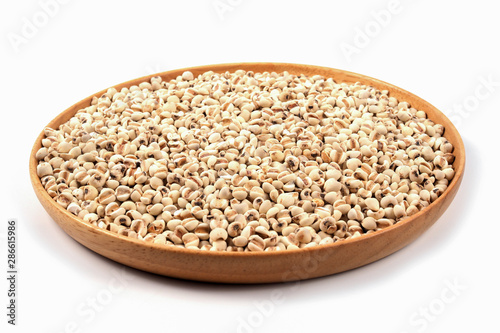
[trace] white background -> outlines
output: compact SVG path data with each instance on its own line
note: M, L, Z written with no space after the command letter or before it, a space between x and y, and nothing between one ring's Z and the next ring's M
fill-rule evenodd
M497 163L500 91L500 59L498 5L488 0L462 1L401 0L388 17L389 1L246 1L242 0L168 1L72 1L47 8L34 0L2 2L0 6L1 190L1 240L0 327L1 332L105 332L109 331L258 332L338 331L345 332L499 332L498 313L500 295L498 261L500 246L497 210L499 187ZM44 125L69 106L95 92L123 81L155 72L197 65L245 61L268 61L313 64L354 71L392 83L419 95L446 113L457 125L466 146L467 164L462 186L450 208L431 229L408 247L376 263L345 273L299 283L247 286L216 285L178 280L127 269L88 250L71 239L47 215L33 193L28 176L28 158L32 144ZM19 270L18 325L14 327L6 323L7 284L4 276L6 269L6 222L11 216L19 220ZM125 284L111 288L120 274ZM281 296L278 302L271 301L276 293Z

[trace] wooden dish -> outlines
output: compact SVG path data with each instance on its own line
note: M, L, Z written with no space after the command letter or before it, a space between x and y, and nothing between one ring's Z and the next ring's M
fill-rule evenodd
M278 72L287 71L292 74L319 75L333 78L336 82L361 83L373 86L380 90L389 90L391 96L408 102L415 108L426 111L430 119L445 126L445 137L454 145L456 158L454 162L455 175L448 188L439 198L424 209L411 217L383 230L356 238L318 247L277 252L237 253L199 251L148 243L140 240L128 238L93 226L76 217L57 204L43 188L36 172L37 161L34 155L41 146L43 131L38 137L31 152L29 169L32 185L39 200L46 211L61 228L74 239L91 250L122 264L153 273L184 279L225 283L265 283L301 280L329 275L359 267L375 261L391 254L407 245L423 233L439 218L452 202L463 177L465 162L465 151L461 137L449 119L433 106L422 99L400 88L382 81L362 75L331 68L306 65L279 63L237 63L202 66L175 70L147 76L116 85L117 90L148 80L152 77L159 75L165 80L171 80L189 69L195 76L210 70L217 72L234 71L241 69L257 72ZM80 109L89 106L93 95L73 105L53 119L47 126L54 128L67 121ZM106 89L94 95L99 96L106 92Z

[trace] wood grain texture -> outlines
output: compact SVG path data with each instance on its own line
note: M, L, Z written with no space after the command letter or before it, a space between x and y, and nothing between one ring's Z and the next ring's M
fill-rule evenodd
M93 226L76 217L57 204L44 189L36 173L37 160L34 155L41 146L43 131L38 137L31 152L29 170L33 188L41 204L54 221L71 237L91 250L120 263L142 270L162 275L185 279L224 283L269 283L308 279L333 274L362 266L387 256L409 244L435 223L451 203L463 178L465 163L465 151L461 137L456 129L446 116L426 101L400 88L382 81L362 75L331 68L306 65L282 63L234 63L203 66L179 69L143 77L116 85L117 90L134 85L158 75L165 80L173 79L189 69L195 76L207 71L222 72L242 69L257 72L278 72L287 71L292 74L319 75L332 78L337 82L360 82L382 90L390 90L390 95L410 103L413 107L426 111L430 119L445 126L445 136L454 145L456 158L454 162L455 175L444 194L426 208L411 217L383 230L356 238L318 247L278 252L244 253L209 252L163 246L125 237ZM73 105L52 120L47 126L54 128L67 121L80 109L90 105L92 96L99 96L107 91L105 89Z

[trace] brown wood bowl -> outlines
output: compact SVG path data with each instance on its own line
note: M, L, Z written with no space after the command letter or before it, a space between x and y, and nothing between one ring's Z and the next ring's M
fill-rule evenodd
M237 63L212 65L173 70L132 80L115 86L119 90L159 75L165 80L173 79L189 69L195 76L207 71L222 72L242 69L257 72L278 72L287 71L292 74L319 75L332 78L337 82L359 82L384 90L389 90L391 96L408 102L415 108L426 111L429 118L438 123L444 125L446 138L454 145L456 158L454 162L455 175L445 192L436 200L427 207L416 214L392 226L371 234L327 245L310 248L275 252L244 253L235 253L200 251L147 243L140 240L128 238L93 226L76 217L57 204L43 188L36 172L37 161L34 155L41 146L43 131L38 137L31 152L29 169L32 185L39 200L47 212L62 229L75 240L93 251L122 264L153 273L173 277L192 280L226 283L267 283L309 279L333 274L362 266L387 256L409 244L424 232L439 218L452 202L463 177L465 162L465 151L461 137L449 119L434 106L413 94L391 84L366 76L336 69L307 65L280 63ZM67 121L80 109L89 105L93 95L67 108L46 126L54 128ZM106 92L106 89L94 95L99 96Z

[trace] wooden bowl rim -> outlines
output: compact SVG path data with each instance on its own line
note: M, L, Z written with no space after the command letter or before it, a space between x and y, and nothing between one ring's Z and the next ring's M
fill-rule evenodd
M61 112L44 127L57 128L63 123L59 120L71 112L75 113L80 109L75 106L89 102L95 96L102 96L109 88L118 87L129 87L140 82L147 81L151 78L157 76L165 77L175 74L179 75L186 71L206 72L211 71L218 73L262 65L271 69L254 72L274 72L273 67L281 68L294 74L301 74L300 70L305 69L316 72L326 71L337 74L343 73L361 80L357 81L338 81L332 77L336 83L353 83L358 82L375 87L383 86L389 93L393 91L419 101L426 106L425 112L430 119L441 118L440 124L446 128L444 134L452 132L456 142L453 142L455 159L453 165L455 172L454 176L447 188L435 201L417 213L393 225L370 234L363 234L359 237L342 240L334 243L312 247L279 251L246 252L204 251L150 243L118 234L89 224L72 214L54 201L43 187L36 171L37 164L36 153L41 146L41 142L44 137L44 130L39 134L33 146L30 155L29 168L30 178L34 189L40 195L39 199L51 204L71 222L80 224L90 233L97 233L106 237L112 237L127 243L161 251L191 255L215 257L237 256L243 258L247 257L264 256L268 257L312 253L332 248L345 246L358 243L374 237L381 237L390 232L416 220L422 215L438 207L460 182L465 168L465 149L461 136L451 121L439 110L427 101L412 93L390 83L362 74L329 67L291 63L245 62L241 63L224 63L189 67L152 74L123 82L102 90L83 99ZM305 74L311 76L314 74Z

